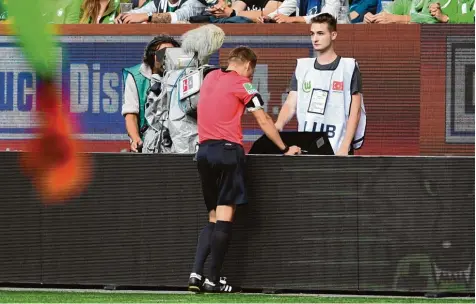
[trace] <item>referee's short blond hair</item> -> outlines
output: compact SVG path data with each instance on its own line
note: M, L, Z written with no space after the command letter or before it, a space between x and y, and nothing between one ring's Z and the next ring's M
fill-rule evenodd
M251 48L244 46L240 46L235 48L229 53L228 60L229 63L235 61L239 61L242 63L250 62L250 63L253 68L256 66L257 62L257 57L253 50Z

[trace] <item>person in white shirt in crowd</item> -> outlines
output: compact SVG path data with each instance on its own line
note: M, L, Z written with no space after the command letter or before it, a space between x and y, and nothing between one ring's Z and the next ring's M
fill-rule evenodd
M341 0L284 0L284 1L279 8L263 17L258 19L258 22L266 22L270 21L278 23L304 23L311 24L311 19L321 13L328 13L338 19L342 6ZM294 12L296 16L291 16ZM348 7L346 8L348 12ZM348 5L348 3L344 5Z
M142 7L119 15L115 20L115 24L130 23L173 23L171 24L188 22L191 17L203 14L207 5L205 0L152 0Z
M254 20L263 16L269 14L273 12L280 7L283 2L282 0L235 0L231 5L227 5L227 1L223 0L219 0L217 4L206 11L210 12L214 16L218 18L223 18L237 16L247 17L248 18Z

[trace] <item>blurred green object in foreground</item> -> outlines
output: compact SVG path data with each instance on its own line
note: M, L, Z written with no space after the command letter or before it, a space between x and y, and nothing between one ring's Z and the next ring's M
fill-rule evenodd
M11 26L15 33L19 39L19 44L23 47L23 52L35 70L41 77L51 79L55 70L54 49L56 44L54 40L53 27L47 23L46 19L42 17L43 5L41 4L42 0L34 0L22 1L14 0L7 3L7 9L9 18L13 19Z

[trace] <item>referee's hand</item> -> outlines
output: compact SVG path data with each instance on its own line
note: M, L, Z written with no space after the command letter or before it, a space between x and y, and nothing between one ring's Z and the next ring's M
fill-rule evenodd
M291 146L290 148L289 146L289 150L284 154L287 155L297 155L301 154L301 148L297 146Z

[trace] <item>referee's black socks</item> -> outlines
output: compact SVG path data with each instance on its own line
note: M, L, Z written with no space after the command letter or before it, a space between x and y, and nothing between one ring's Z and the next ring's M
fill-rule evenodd
M215 223L209 222L202 230L200 233L197 246L194 264L192 272L203 276L203 269L205 261L211 250L211 243L213 232L215 227Z
M218 284L220 279L220 273L228 247L229 241L231 238L232 222L221 221L217 221L215 227L211 242L211 254L210 275L210 279L213 283Z

